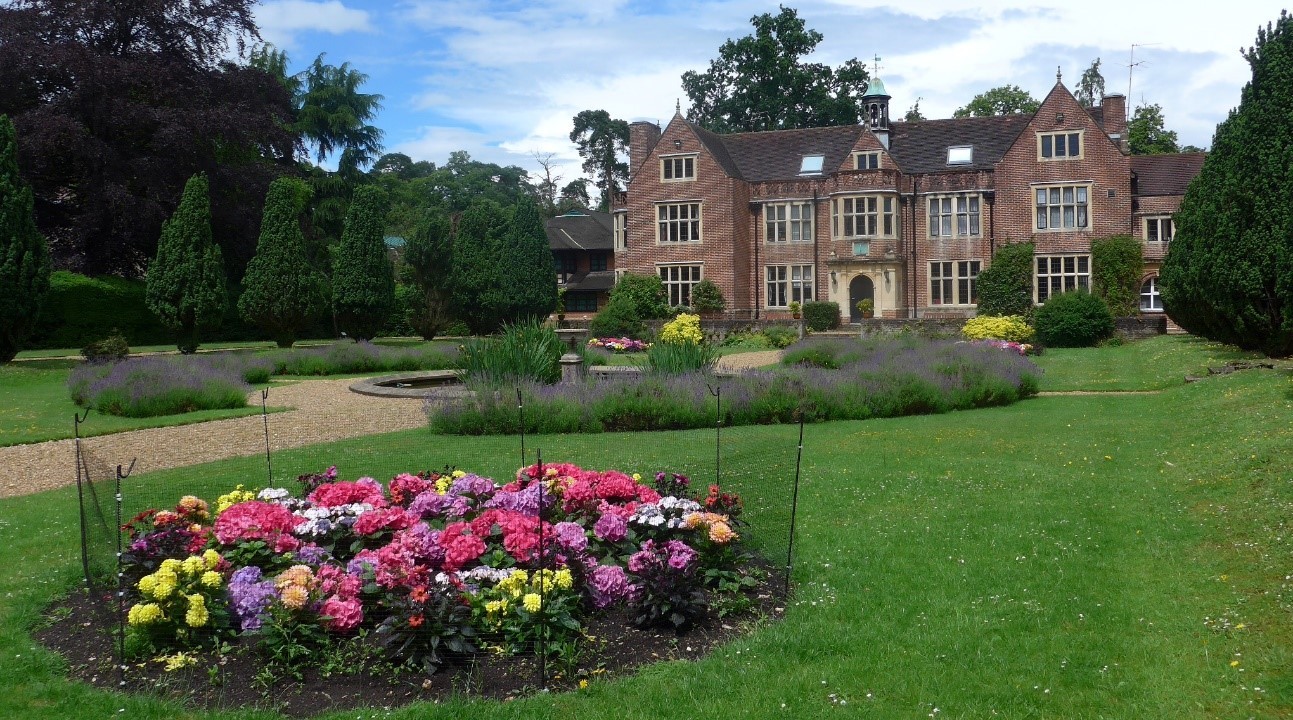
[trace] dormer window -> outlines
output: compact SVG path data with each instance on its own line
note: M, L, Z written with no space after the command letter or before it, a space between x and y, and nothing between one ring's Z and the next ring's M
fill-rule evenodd
M874 170L879 169L880 163L880 152L862 152L854 153L854 169L859 170Z
M695 166L696 156L692 154L683 156L667 156L661 158L661 181L666 182L690 181L695 180Z
M801 162L800 175L814 175L821 174L824 160L824 155L804 155Z
M947 165L967 165L973 163L973 146L950 146L947 150Z
M1056 160L1079 159L1083 156L1082 149L1082 131L1066 131L1065 132L1043 133L1038 133L1038 155L1040 160Z

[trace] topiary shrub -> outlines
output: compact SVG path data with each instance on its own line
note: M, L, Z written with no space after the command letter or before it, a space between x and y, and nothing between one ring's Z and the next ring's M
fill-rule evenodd
M1034 320L1038 338L1044 345L1052 347L1090 347L1113 334L1114 328L1113 318L1103 299L1084 290L1075 290L1050 297L1047 302L1035 311Z
M992 264L981 272L977 280L979 298L977 311L979 315L1005 316L1014 315L1030 318L1033 311L1032 288L1034 243L1007 244L998 249L992 259Z
M1112 314L1117 317L1129 317L1139 314L1139 297L1141 281L1144 275L1144 262L1141 242L1128 235L1119 235L1092 241L1092 277L1093 291L1104 299Z
M995 339L1021 343L1030 341L1034 336L1035 331L1022 316L1012 315L1010 316L981 316L969 319L962 328L961 333L965 339L972 340Z
M719 287L712 280L703 279L692 288L691 299L693 309L699 313L717 313L726 310L726 302Z
M824 331L838 328L840 324L840 309L837 302L812 301L804 303L802 311L807 328L814 331Z
M608 303L592 320L590 326L590 334L594 337L626 337L641 339L646 331L646 325L638 314L636 304L628 294L612 294Z
M114 362L122 360L129 356L130 350L127 340L115 326L108 337L91 343L84 347L81 351L82 356L89 362L93 363L106 362Z

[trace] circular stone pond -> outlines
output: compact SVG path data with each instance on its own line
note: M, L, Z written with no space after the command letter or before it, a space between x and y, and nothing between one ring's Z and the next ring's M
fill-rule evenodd
M361 379L351 385L350 390L357 393L371 396L393 398L424 398L434 396L449 396L470 393L463 385L457 370L434 370L388 376Z

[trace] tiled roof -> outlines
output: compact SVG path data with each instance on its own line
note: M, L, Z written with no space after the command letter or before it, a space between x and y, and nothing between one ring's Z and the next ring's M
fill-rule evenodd
M965 170L992 169L1031 120L1029 115L986 117L891 123L890 154L903 171L909 173L927 173L948 170ZM841 166L865 130L861 125L855 125L718 135L692 124L693 130L728 175L752 182L795 179L799 177L802 159L806 155L823 155L824 175ZM948 166L947 147L965 145L974 147L973 164Z
M1206 153L1183 153L1174 154L1131 156L1130 161L1134 181L1135 194L1139 196L1161 196L1184 195L1187 185L1197 176L1206 157Z
M611 219L608 213L588 210L569 213L549 219L544 225L551 249L558 250L606 250L613 249Z
M929 173L950 170L973 170L992 169L999 161L1032 119L1032 115L1007 115L1003 116L960 118L891 123L890 154L904 173ZM947 165L947 148L954 146L973 146L973 163L964 165Z
M615 284L615 271L611 270L604 271L589 271L572 275L562 287L569 291L603 291L612 289Z

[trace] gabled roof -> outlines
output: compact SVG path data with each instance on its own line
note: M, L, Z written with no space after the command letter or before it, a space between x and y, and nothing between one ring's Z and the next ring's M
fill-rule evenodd
M1206 157L1206 153L1194 153L1130 156L1130 164L1134 179L1135 195L1140 196L1182 196L1190 182L1197 176Z
M992 169L1031 120L1032 115L1011 115L982 118L960 118L914 122L896 122L891 124L889 153L901 169L907 173ZM688 123L704 146L728 175L751 182L799 179L803 156L808 155L824 155L823 168L840 168L867 129L859 125L741 133L718 135L693 124ZM947 149L953 146L972 146L974 150L972 164L948 166Z
M544 225L551 250L609 250L613 248L611 215L607 213L585 209L573 211L550 219Z
M891 123L890 154L905 173L928 173L952 170L984 170L993 168L1032 120L1032 115L1019 115L960 118ZM973 146L973 163L951 166L947 164L947 149L954 146Z

